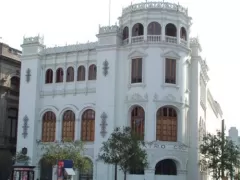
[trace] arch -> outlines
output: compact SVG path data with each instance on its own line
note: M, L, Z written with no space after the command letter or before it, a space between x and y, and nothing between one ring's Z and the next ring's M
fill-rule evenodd
M19 91L20 85L20 78L17 76L12 76L10 80L10 84L11 88Z
M48 163L43 159L42 158L39 162L40 170L40 180L48 180L52 179L53 171L52 165Z
M50 106L46 106L40 110L39 117L40 115L40 119L42 119L44 114L48 111L50 111L54 112L54 113L56 116L57 117L59 109L58 109L54 106L48 105Z
M45 84L53 83L53 70L51 69L47 69L45 75Z
M185 28L183 27L181 27L180 32L180 38L186 41L187 41L187 33Z
M157 22L152 22L148 24L147 33L149 35L161 35L161 25Z
M165 141L171 141L176 142L177 140L177 112L173 107L169 106L163 106L157 110L156 117L156 140Z
M92 180L93 178L93 163L92 159L86 156L84 156L84 160L88 161L89 165L90 165L89 169L88 169L84 171L80 171L79 176L79 180Z
M155 169L155 175L177 175L177 166L174 160L170 159L165 159L160 161L156 164Z
M132 28L132 37L139 36L143 36L144 34L144 26L140 23L136 23Z
M82 115L81 122L81 140L84 141L94 141L95 133L95 111L91 109L88 109L84 111Z
M73 82L74 80L74 68L70 66L70 67L67 68L66 81L67 82Z
M177 37L177 29L175 25L171 23L168 23L165 28L165 35L168 36Z
M64 72L62 68L58 68L56 71L56 83L64 82L63 81Z
M96 80L97 72L97 68L95 64L93 64L89 66L88 79L89 80Z
M75 115L79 109L74 105L72 104L68 104L64 105L64 106L61 110L59 114L60 116L61 121L63 119L63 115L65 111L70 110L74 112Z
M123 35L122 40L128 39L129 37L129 30L128 26L125 26L123 30Z
M139 138L139 139L143 140L144 138L144 131L145 127L144 129L145 117L145 113L144 109L140 106L135 106L131 111L131 127L132 129L136 134Z
M85 75L86 71L84 66L82 65L78 67L77 76L77 81L85 81Z
M53 142L55 141L56 127L56 117L55 113L51 111L46 111L48 112L45 112L42 118L42 139L41 137L42 142Z
M62 140L67 141L74 141L75 135L75 113L71 110L67 110L63 113L62 128Z

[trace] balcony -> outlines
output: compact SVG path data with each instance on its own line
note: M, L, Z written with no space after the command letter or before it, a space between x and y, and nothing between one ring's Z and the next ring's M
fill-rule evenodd
M132 40L132 44L140 43L144 41L144 36L142 35L140 36L136 36L132 37L131 42Z

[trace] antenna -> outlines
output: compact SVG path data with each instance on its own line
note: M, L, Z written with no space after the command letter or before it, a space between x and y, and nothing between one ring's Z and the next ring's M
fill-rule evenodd
M109 25L110 27L110 22L111 10L111 0L109 0Z

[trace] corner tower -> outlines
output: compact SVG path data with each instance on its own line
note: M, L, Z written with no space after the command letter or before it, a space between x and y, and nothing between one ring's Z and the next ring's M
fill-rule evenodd
M24 38L22 46L21 69L21 73L20 94L19 106L18 127L18 132L17 151L21 151L23 148L27 148L27 154L31 159L31 164L35 164L35 149L34 149L36 141L35 142L36 136L36 132L38 116L39 108L38 110L39 104L39 91L41 66L40 63L40 54L44 47L43 42L43 38L36 36L36 37Z

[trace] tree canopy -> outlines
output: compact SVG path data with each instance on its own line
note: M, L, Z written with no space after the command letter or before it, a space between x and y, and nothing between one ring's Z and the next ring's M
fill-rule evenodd
M108 164L118 165L120 168L124 173L124 179L126 179L126 173L134 169L143 169L148 166L147 158L147 154L145 150L144 148L143 150L144 145L144 141L140 140L139 141L139 136L138 136L132 131L130 127L126 127L120 128L119 127L115 129L106 142L103 142L102 148L100 150L99 156L99 160L101 160ZM115 175L115 180L116 178L116 173Z
M217 179L217 180L223 177L225 177L225 172L227 172L232 178L233 176L234 168L239 166L239 157L240 153L239 148L238 146L234 144L234 142L224 136L221 132L217 132L217 135L207 134L203 138L203 142L200 146L200 151L203 158L199 161L201 166L205 166L212 174L213 178Z
M90 167L90 163L89 163L88 159L84 158L83 154L84 150L83 143L80 141L76 141L72 142L70 141L66 141L68 142L60 143L51 143L43 145L43 149L44 153L42 157L46 162L52 165L56 165L58 160L73 160L74 168L78 169L82 171L88 171Z

